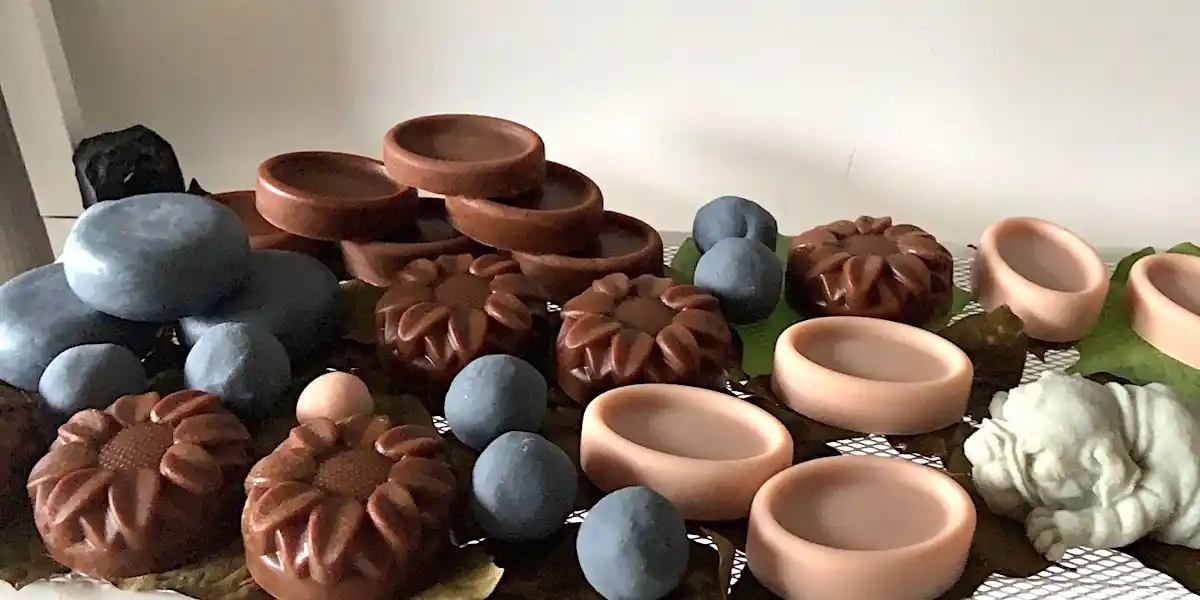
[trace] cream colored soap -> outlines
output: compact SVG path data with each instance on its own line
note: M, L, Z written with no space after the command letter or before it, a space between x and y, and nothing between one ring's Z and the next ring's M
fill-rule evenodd
M342 372L330 372L316 378L303 389L297 401L296 414L298 422L302 424L317 418L328 418L336 422L358 414L373 414L374 404L369 388L361 379L351 374Z

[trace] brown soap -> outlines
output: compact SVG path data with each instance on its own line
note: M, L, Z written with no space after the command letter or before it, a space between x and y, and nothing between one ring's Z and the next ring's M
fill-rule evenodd
M406 229L386 240L366 242L345 241L341 243L341 251L347 270L353 277L377 287L386 287L392 283L397 273L413 260L420 258L432 259L442 255L471 254L476 255L484 253L486 248L455 230L448 220L444 200L437 198L420 198L420 211Z
M99 578L129 577L176 568L222 541L221 530L235 519L240 502L239 486L250 462L247 447L251 435L217 397L197 391L181 391L162 397L155 393L121 397L103 411L91 409L74 414L60 429L51 449L34 467L26 486L33 504L35 524L52 558L74 571Z
M389 177L382 163L372 158L336 152L306 151L278 155L263 162L259 167L256 194L256 209L268 223L284 231L307 238L330 241L385 239L402 230L404 225L418 210L416 190L396 182Z
M852 221L844 220L811 229L793 238L788 261L785 296L790 305L803 314L827 316L832 315L861 316L893 320L921 327L948 309L952 300L953 259L950 253L934 237L917 226L905 224L894 225L890 217L876 218L864 216Z
M547 289L553 302L562 303L587 290L594 281L613 273L622 273L631 277L647 274L657 276L663 275L663 245L659 233L651 226L633 217L606 210L599 234L582 249L565 255L545 254L511 253L524 273L543 284Z
M267 222L258 211L256 205L255 190L240 190L210 195L212 199L231 208L239 216L248 234L251 248L258 250L289 250L319 257L328 245L327 243L298 236L284 231Z
M546 177L541 186L518 196L508 197L450 196L445 200L450 222L463 234L486 245L504 250L538 254L574 252L583 248L593 241L600 232L604 221L603 196L599 187L586 175L558 163L548 162L546 168Z
M566 303L562 309L563 322L557 341L557 380L560 387L577 402L586 403L602 392L621 386L642 383L668 383L718 388L725 384L727 367L731 364L733 347L732 334L715 297L692 285L679 284L670 279L644 275L632 278L617 272L595 282L589 289Z
M376 305L377 345L384 363L411 385L437 388L447 384L468 362L482 355L495 353L522 354L533 337L535 323L547 317L547 294L541 285L522 274L517 262L494 253L475 258L467 253L412 261L400 272Z
M257 583L275 598L318 600L365 600L401 598L427 584L438 572L437 562L450 541L448 518L459 488L447 458L445 443L433 428L415 425L392 426L388 417L361 415L337 422L319 417L292 430L286 441L254 466L245 482L247 498L241 521L247 568Z
M478 197L508 197L536 188L544 179L546 168L544 143L538 134L529 128L511 121L489 116L462 114L442 114L419 117L397 124L384 136L383 149L384 162L390 175L396 180L414 188L448 196L455 195Z

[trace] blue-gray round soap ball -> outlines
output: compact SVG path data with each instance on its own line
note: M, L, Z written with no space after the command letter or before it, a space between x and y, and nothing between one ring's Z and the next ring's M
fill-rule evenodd
M244 225L232 209L208 198L180 193L153 193L94 204L79 217L66 239L61 259L68 283L79 299L99 311L128 320L151 322L165 322L204 312L237 290L250 273L250 246Z
M452 432L460 441L477 450L481 450L502 434L512 431L539 431L548 407L548 386L542 374L529 363L515 356L498 354L480 357L471 362L452 380L445 397L445 417Z
M191 348L185 360L184 373L188 388L206 392L222 398L230 409L245 423L252 424L261 419L284 394L291 383L291 363L282 343L266 329L255 324L227 323L211 327Z
M119 397L147 392L149 386L147 373L138 357L130 349L114 344L88 344L67 349L56 356L41 375L38 389L47 409L56 416L60 423L76 412L90 408L103 409Z
M562 527L574 506L578 481L574 464L564 451L538 434L516 431L501 435L485 448L476 461L472 475L472 504L476 520L491 537L510 542L531 541L547 538Z
M708 292L720 301L722 311L729 322L735 324L747 324L761 321L771 314L778 303L783 285L783 265L775 253L759 243L743 238L728 238L717 243L699 259L693 277L694 284Z
M738 196L722 196L711 201L699 209L694 218L692 232L692 236L701 253L707 252L721 240L729 238L743 238L756 241L775 251L779 229L775 217L759 204Z
M627 487L611 493L600 500L588 513L578 532L576 548L580 567L588 583L606 600L657 600L669 594L679 586L688 568L690 545L684 520L676 508L664 497L646 487Z

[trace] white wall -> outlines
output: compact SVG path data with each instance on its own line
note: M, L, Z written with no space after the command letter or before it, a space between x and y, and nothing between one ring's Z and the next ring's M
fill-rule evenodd
M423 113L465 111L495 114L523 122L542 132L552 158L581 169L601 184L611 208L636 215L663 229L688 230L695 207L714 196L733 192L758 200L775 212L788 233L836 218L887 214L924 225L949 242L972 242L991 220L1022 213L1059 221L1103 247L1128 247L1200 239L1200 3L1193 0L641 0L440 0L436 2L361 0L56 0L55 11L88 133L144 122L174 142L188 175L215 189L250 186L257 162L274 153L307 147L378 154L382 131L398 120Z

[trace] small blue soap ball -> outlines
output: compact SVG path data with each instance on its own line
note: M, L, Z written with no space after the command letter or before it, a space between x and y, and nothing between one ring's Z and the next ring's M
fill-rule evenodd
M189 388L206 392L222 398L233 413L245 423L252 424L261 419L283 395L291 384L291 363L282 343L266 329L256 325L240 323L226 323L211 327L191 348L185 360L184 375Z
M48 410L56 416L58 422L63 422L74 413L90 408L103 409L122 396L140 394L147 391L149 386L147 374L140 360L132 351L123 346L112 344L86 344L64 350L53 359L41 376L38 389Z
M587 581L605 600L657 600L668 595L680 585L688 567L690 546L684 520L676 508L663 496L646 487L627 487L611 493L600 500L588 513L578 532L576 548L580 566Z
M501 435L485 448L476 461L472 475L472 506L477 521L489 536L507 542L532 541L547 538L561 528L574 507L578 482L574 464L564 451L541 436L534 433L515 431Z
M541 428L548 404L548 385L537 369L522 359L509 355L488 355L473 360L452 380L445 397L445 417L455 437L475 450L481 450L502 434L512 431L536 431Z
M760 242L773 252L776 247L778 232L777 220L764 207L750 200L735 196L722 196L709 202L699 209L694 218L692 230L692 237L701 253L706 253L721 240L729 238L743 238Z
M719 242L699 259L693 277L694 285L708 292L719 300L722 311L729 322L738 325L755 323L767 318L773 311L779 301L783 283L783 265L775 253L759 243L743 238L728 238Z

